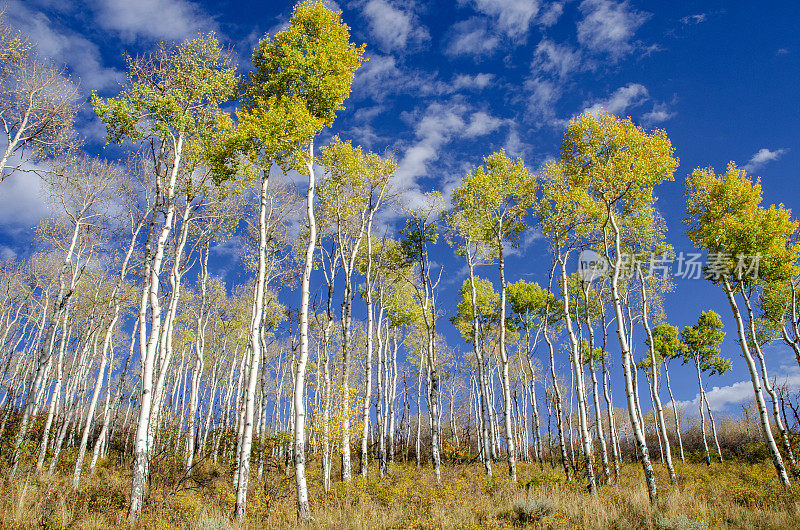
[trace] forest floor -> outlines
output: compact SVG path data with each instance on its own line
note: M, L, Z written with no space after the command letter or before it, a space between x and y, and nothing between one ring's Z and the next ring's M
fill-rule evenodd
M730 462L710 466L677 462L678 485L670 486L663 466L657 464L659 491L657 506L650 505L639 464L625 463L619 484L601 486L596 497L586 493L584 481L567 483L561 469L519 463L517 486L509 481L504 461L494 464L495 478L487 479L480 464L442 466L442 485L436 485L431 467L400 463L392 465L386 478L379 479L373 466L368 479L361 479L356 461L352 484L334 482L328 494L319 486L319 464L313 460L308 471L313 521L309 528L505 528L519 526L542 528L642 528L683 530L709 528L800 528L799 491L784 492L771 465ZM231 483L232 471L205 461L195 467L193 480L182 479L178 465L155 464L149 499L138 527L147 528L233 529L238 528L295 528L294 476L284 472L278 464L257 481L254 467L248 499L246 521L241 526L230 521L236 496ZM93 476L83 478L79 493L71 489L70 455L66 455L54 477L21 475L12 479L0 468L0 528L125 528L131 470L117 459L99 465Z

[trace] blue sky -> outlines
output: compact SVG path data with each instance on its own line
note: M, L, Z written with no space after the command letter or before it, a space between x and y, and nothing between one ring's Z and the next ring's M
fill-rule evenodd
M674 181L658 188L659 206L669 225L669 238L678 250L692 251L681 224L683 205L681 182L694 167L711 165L720 170L732 159L762 179L765 202L798 206L798 182L800 106L796 93L800 78L800 40L797 35L798 2L692 2L592 0L557 2L530 0L461 0L454 2L408 2L364 0L338 3L357 43L366 42L368 60L357 74L352 95L331 131L375 151L392 150L399 160L398 176L410 204L423 192L436 188L447 194L480 158L500 148L523 158L533 170L556 154L566 121L583 110L602 108L631 118L643 126L665 128L681 161ZM244 70L258 38L285 25L291 12L292 2L192 2L188 0L90 0L84 3L47 0L7 1L8 18L39 44L40 53L66 65L83 94L114 95L122 78L123 54L149 50L157 40L180 40L211 29L233 48ZM749 393L746 370L733 337L734 330L723 294L703 280L679 280L666 305L669 320L680 327L693 322L701 310L711 308L724 315L729 335L724 344L725 353L734 360L734 372L707 380L710 386L724 387L714 396L733 402ZM35 224L48 213L33 179L17 175L0 187L0 258L29 253ZM546 248L532 230L524 237L521 252L509 259L508 278L546 281ZM800 384L800 372L787 349L777 345L769 349L772 372ZM446 270L445 301L463 279L463 266L444 245L435 254ZM81 129L91 151L100 152L104 132L87 105L81 115ZM690 369L676 369L687 377L675 377L679 399L692 400L696 393ZM445 317L441 324L454 344L462 344ZM495 270L487 268L480 273L494 279ZM622 404L620 387L614 399Z

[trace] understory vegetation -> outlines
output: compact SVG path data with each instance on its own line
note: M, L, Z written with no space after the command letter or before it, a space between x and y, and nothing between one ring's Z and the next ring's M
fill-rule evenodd
M315 508L312 521L299 526L296 516L295 479L280 450L280 436L268 439L263 474L251 477L247 517L239 523L232 517L235 509L234 467L203 458L196 462L190 477L185 474L182 459L166 454L153 456L150 490L138 527L164 529L230 530L240 528L495 528L603 528L677 530L697 530L711 528L792 528L800 525L799 493L783 489L769 460L769 452L753 427L740 420L723 417L720 421L724 462L707 465L698 432L689 429L684 437L687 462L676 462L677 483L670 485L665 466L656 465L656 479L663 487L655 504L650 503L640 466L629 452L624 455L619 481L600 488L597 495L590 495L583 481L567 481L557 460L556 446L546 446L544 462L519 462L517 485L504 475L487 477L472 447L444 444L441 484L437 483L424 452L418 467L412 446L398 452L383 478L378 477L377 462L369 465L367 479L355 475L351 483L335 482L327 493L321 486L321 454L310 454L307 467L310 500ZM122 456L115 441L108 456L83 483L79 492L72 488L69 475L75 458L75 448L68 448L54 474L10 476L5 462L0 467L0 528L127 528L131 473L130 459ZM338 477L342 469L334 465L333 474Z
M411 461L392 465L386 478L379 479L374 465L367 480L355 476L351 484L337 483L326 494L319 485L320 465L312 458L308 470L311 500L316 510L307 528L506 528L522 526L548 528L614 528L680 530L715 528L792 528L800 525L797 493L783 491L769 462L749 463L730 461L709 466L700 461L675 464L679 483L669 487L665 470L657 469L657 480L666 485L655 505L650 504L639 466L627 462L622 468L620 483L601 488L597 496L590 495L580 483L566 481L559 468L520 462L516 486L506 476L487 478L479 464L457 463L442 468L442 485L437 485L428 465L419 468ZM181 467L179 462L159 464L161 471L153 474L152 492L140 519L141 528L188 528L202 530L244 528L297 528L294 477L277 463L259 480L252 480L246 520L239 524L231 522L236 493L231 483L232 470L205 460L196 467L192 479L183 483L165 469L170 465ZM0 525L4 528L38 527L45 528L125 528L128 524L127 516L130 481L130 463L113 457L98 467L79 493L72 490L66 473L51 476L4 478L0 484Z

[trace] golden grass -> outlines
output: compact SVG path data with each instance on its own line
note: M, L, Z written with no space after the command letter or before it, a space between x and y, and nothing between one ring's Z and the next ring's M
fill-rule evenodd
M313 521L308 527L346 529L377 528L508 528L518 526L541 528L699 529L704 528L800 528L800 517L797 510L798 492L783 492L770 465L728 462L707 467L703 464L676 464L680 483L670 487L664 470L658 467L659 497L657 506L650 506L639 465L625 464L619 484L601 487L596 497L588 494L583 483L566 483L559 470L519 464L519 483L513 486L507 478L504 463L496 463L494 479L486 478L479 464L442 467L442 485L436 485L431 468L400 464L391 467L388 477L379 480L373 467L367 480L357 476L350 485L335 482L327 494L319 487L319 466L312 461L309 476ZM279 470L270 472L263 481L251 480L246 521L240 526L230 520L235 500L230 471L205 462L196 471L201 484L155 481L139 527L156 529L185 528L206 530L236 528L296 528L293 477ZM35 477L18 476L12 480L0 469L0 528L125 528L130 472L119 462L100 465L94 476L84 478L80 492L72 492L69 473Z

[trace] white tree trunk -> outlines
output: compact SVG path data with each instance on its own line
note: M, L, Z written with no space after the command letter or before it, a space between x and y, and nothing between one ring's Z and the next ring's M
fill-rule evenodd
M512 482L516 483L517 479L515 448L514 438L512 430L512 407L509 374L509 360L506 345L506 296L505 265L502 236L499 231L498 240L500 284L500 329L499 348L502 367L502 380L505 431L507 444L507 452L509 472ZM594 483L593 476L590 471L592 485Z
M776 471L782 484L786 489L790 488L790 482L781 456L774 439L771 429L761 386L759 374L750 350L742 316L739 310L732 287L728 278L723 276L723 287L736 322L740 347L748 367L751 377L751 381L758 410L763 434L770 451Z
M657 490L654 471L651 464L648 450L637 407L631 363L631 357L628 339L618 286L621 261L621 236L613 213L608 211L614 239L614 262L611 283L611 294L616 320L616 327L621 351L623 372L625 381L626 396L632 428L637 447L642 463L651 504L656 502ZM606 250L606 258L610 260Z
M472 340L474 352L476 356L476 364L478 372L478 385L480 406L479 415L479 433L482 447L481 456L487 476L492 477L492 456L489 447L490 447L489 432L490 428L488 424L489 418L489 410L485 386L483 383L485 366L480 341L480 335L479 316L477 312L477 293L475 281L473 257L467 242L466 249L466 254L469 272L471 300L473 310L472 333Z
M564 305L564 320L571 347L571 359L575 382L574 388L578 404L578 422L590 493L595 494L597 490L594 471L592 444L588 426L588 415L586 403L586 397L582 366L578 342L574 332L570 310L570 302L568 281L565 262L565 257L559 254L557 258L561 274L562 294Z
M258 268L252 304L252 310L249 330L248 353L250 360L249 371L246 382L247 384L244 399L244 418L241 438L238 447L237 485L235 512L238 521L243 521L245 514L248 489L256 387L259 363L261 356L260 330L262 322L266 276L267 214L267 203L269 179L269 174L267 170L262 173L260 194L259 225Z
M108 360L109 352L114 328L118 319L118 309L109 325L109 327L105 335L101 356L101 361L89 406L86 416L85 422L74 470L72 483L73 489L78 489L80 482L81 471L89 436L92 426L94 415L103 385L104 375Z
M313 142L310 142L307 162L308 170L308 188L306 200L306 211L309 231L301 287L300 316L300 341L294 389L294 453L298 519L303 522L311 520L305 471L305 404L304 400L305 382L305 375L309 349L308 320L310 288L310 279L313 268L313 258L317 236L316 221L314 213L314 201L315 179L313 164Z
M142 368L140 408L135 438L130 506L128 515L131 522L137 522L142 508L149 471L149 453L148 440L150 416L153 397L153 378L161 321L161 307L158 294L160 274L167 240L172 230L175 208L175 187L181 163L184 138L180 133L176 144L164 199L166 205L165 220L155 244L155 249L151 257L146 254L145 274L146 282L140 308L140 354ZM146 304L149 299L151 314L151 330L146 342ZM156 209L154 209L149 238L154 230Z
M651 365L652 375L651 396L654 404L656 419L656 429L659 434L663 448L663 454L667 467L671 483L673 484L677 483L677 479L672 461L671 450L661 401L658 392L658 372L660 368L657 364L654 341L649 322L647 291L644 278L639 270L641 294L642 312L642 322L648 338L649 352Z

